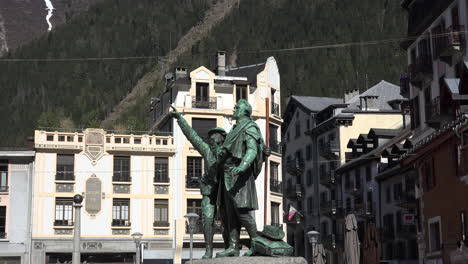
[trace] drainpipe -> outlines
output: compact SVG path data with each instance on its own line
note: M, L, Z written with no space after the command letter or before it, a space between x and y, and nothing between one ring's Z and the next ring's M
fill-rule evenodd
M265 164L264 186L264 225L268 224L267 223L267 208L268 188L268 161L269 161L268 157L266 157ZM266 108L265 106L266 111L266 115L265 142L266 147L269 147L269 124L270 120L269 113L270 110L269 105L269 98L266 98L265 102L266 104Z

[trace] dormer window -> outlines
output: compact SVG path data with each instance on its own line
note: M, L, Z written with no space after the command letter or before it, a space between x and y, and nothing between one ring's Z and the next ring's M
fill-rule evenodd
M236 102L237 102L241 99L249 100L248 99L248 87L245 85L236 85Z
M216 109L217 106L216 97L210 97L209 94L209 83L197 82L196 85L196 91L195 98L193 98L192 103L192 107L195 108L199 108Z

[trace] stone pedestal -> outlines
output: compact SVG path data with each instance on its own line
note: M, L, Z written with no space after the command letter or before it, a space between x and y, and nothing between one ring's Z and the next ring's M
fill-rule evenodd
M256 256L254 257L235 257L217 258L207 259L193 260L193 263L189 261L185 262L188 264L239 264L245 263L254 264L307 264L307 262L304 258L300 257L264 257Z

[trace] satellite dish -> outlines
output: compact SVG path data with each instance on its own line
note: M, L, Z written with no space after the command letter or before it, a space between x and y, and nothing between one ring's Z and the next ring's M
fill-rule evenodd
M165 74L165 78L166 80L170 80L173 79L174 76L172 72L169 72Z

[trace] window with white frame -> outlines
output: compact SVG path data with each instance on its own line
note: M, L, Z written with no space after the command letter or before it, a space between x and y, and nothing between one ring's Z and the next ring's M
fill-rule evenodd
M56 198L55 211L55 220L54 225L57 226L69 226L73 225L73 199L71 198Z
M441 230L441 220L440 216L436 216L438 217L433 217L428 220L429 241L429 252L432 253L439 253L441 250L442 238L441 240L442 235Z

